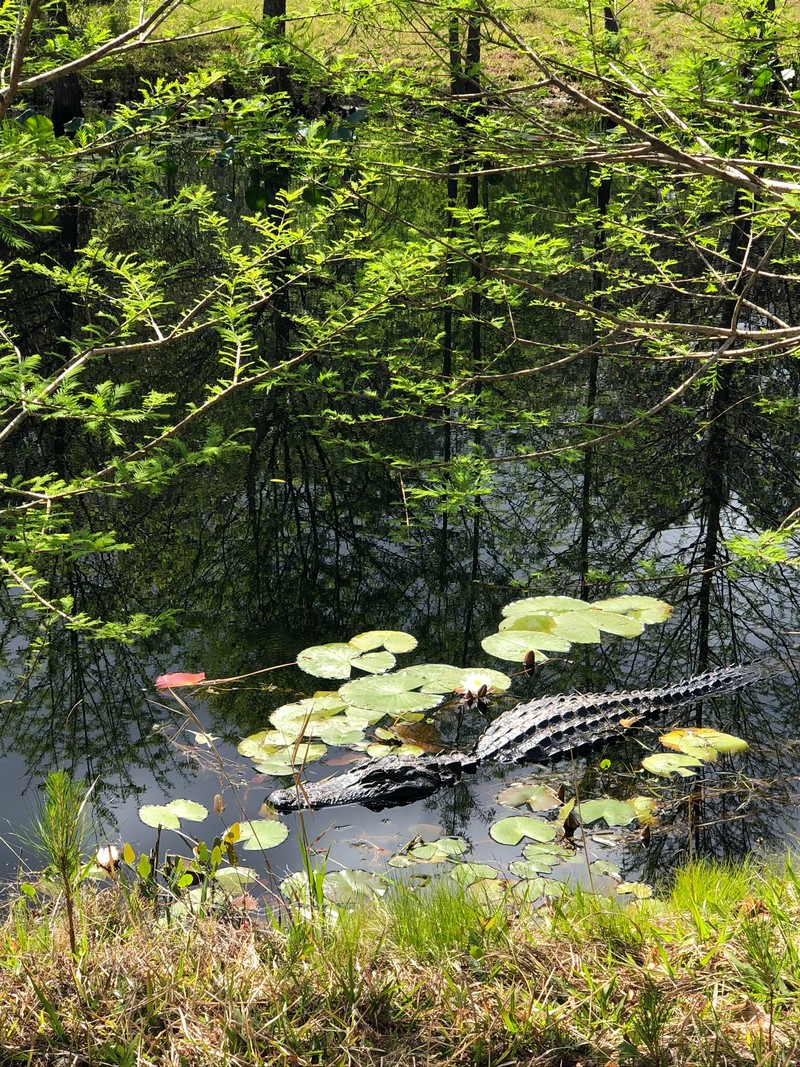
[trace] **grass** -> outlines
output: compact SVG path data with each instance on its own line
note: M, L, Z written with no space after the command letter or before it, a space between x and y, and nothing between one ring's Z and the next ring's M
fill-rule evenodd
M133 886L125 892L82 889L77 898L81 936L77 955L72 954L65 912L59 898L21 896L9 902L0 934L0 1059L5 1063L240 1065L263 1064L327 1065L562 1064L791 1064L800 1053L800 881L791 860L777 866L694 864L677 873L673 888L663 898L627 904L581 892L525 910L484 907L478 897L438 882L418 893L398 888L339 914L320 913L272 922L230 909L223 917L196 916L173 923Z

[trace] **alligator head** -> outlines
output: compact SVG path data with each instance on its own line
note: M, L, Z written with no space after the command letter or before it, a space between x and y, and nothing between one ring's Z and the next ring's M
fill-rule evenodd
M375 811L408 803L428 796L458 780L463 766L460 760L469 761L458 753L447 753L442 755L422 756L411 759L390 756L364 761L342 774L312 783L304 783L287 790L274 790L267 799L278 812L287 812L309 808L313 809L357 803Z

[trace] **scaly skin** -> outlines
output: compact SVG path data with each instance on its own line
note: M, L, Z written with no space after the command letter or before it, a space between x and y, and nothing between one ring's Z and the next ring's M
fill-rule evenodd
M619 735L621 731L666 709L673 709L708 697L732 693L784 668L777 664L756 664L722 667L661 688L623 692L546 696L517 706L500 715L481 736L470 753L449 752L409 759L392 756L366 761L337 776L271 793L268 801L280 812L359 803L373 810L404 804L428 796L487 762L513 763L545 761Z

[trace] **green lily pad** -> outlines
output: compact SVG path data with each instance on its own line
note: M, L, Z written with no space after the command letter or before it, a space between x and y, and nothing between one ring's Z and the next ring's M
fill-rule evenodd
M599 643L601 639L601 633L597 620L588 610L580 611L575 610L554 617L554 633L563 638L576 643Z
M337 716L326 721L315 728L314 735L327 745L338 746L348 746L363 740L363 729L353 725L346 716Z
M535 783L515 783L505 789L497 796L497 800L501 805L509 807L518 807L526 803L532 811L547 811L559 806L561 802L556 792L550 787Z
M668 620L673 612L672 606L665 602L651 597L633 595L608 598L600 601L593 602L592 607L627 615L647 625L661 623Z
M695 768L703 766L703 761L693 756L674 753L658 753L642 759L642 768L654 774L664 777L669 777L672 773L676 773L683 777L689 777L695 774Z
M350 644L363 651L384 647L390 653L403 653L413 650L417 645L417 639L411 635L402 631L386 630L366 631L351 638Z
M162 827L174 829L180 829L180 819L175 813L165 806L161 805L145 805L139 808L138 814L140 819L144 824L154 828Z
M288 827L278 820L268 820L264 819L240 823L240 840L245 851L253 851L271 848L283 842L288 836Z
M518 877L524 879L534 879L538 878L543 874L548 874L553 868L540 864L532 860L517 860L509 863L509 870Z
M628 801L633 807L636 812L638 820L641 825L645 825L654 821L656 812L657 805L654 798L643 796L635 796Z
M533 631L508 629L485 637L481 642L481 646L488 654L514 662L522 662L529 652L533 652L537 662L546 661L548 657L544 655L544 651L568 651L571 643L554 635Z
M247 867L229 866L218 868L214 873L214 878L227 894L234 895L243 894L249 885L256 881L258 876L255 871Z
M687 728L673 730L659 737L659 741L667 747L708 762L715 762L719 753L732 754L748 750L749 746L743 739L708 728Z
M613 877L617 882L621 881L620 867L616 864L607 860L598 859L592 862L589 868L592 874Z
M584 610L587 606L587 602L583 600L565 596L543 596L526 598L511 602L502 609L503 616L513 616L534 615L539 613L552 615L575 610Z
M635 820L637 816L635 808L626 802L607 797L602 797L582 802L575 808L583 823L590 824L600 819L604 819L608 826L622 826L627 825Z
M619 894L633 894L639 899L647 899L653 897L653 889L649 884L638 882L622 882L615 886L615 892Z
M576 850L570 849L554 842L530 842L523 847L523 855L526 859L543 867L542 874L561 863L570 862L581 862L581 856Z
M326 693L281 706L271 713L270 720L274 728L296 737L302 727L306 733L313 724L322 722L346 709L346 703L335 693Z
M441 697L433 694L423 694L414 691L420 683L407 677L405 672L397 672L393 674L359 678L342 686L339 691L340 696L348 703L360 708L374 709L385 714L395 715L405 712L423 711L434 707L441 702Z
M468 886L480 880L493 880L499 878L499 872L494 868L486 864L471 862L463 862L456 865L450 873L451 878L463 886Z
M427 678L421 688L422 692L445 694L468 689L476 694L482 685L486 683L488 691L505 692L511 684L511 678L502 672L486 668L460 668L445 664L424 665Z
M301 670L316 677L339 679L351 677L351 663L362 654L362 650L350 643L335 642L330 644L311 646L303 650L298 654L297 663Z
M200 804L189 800L181 799L171 801L165 805L166 809L174 814L180 819L201 822L207 818L209 813L207 808Z
M360 656L352 660L352 666L362 670L371 674L380 674L390 670L395 666L396 662L394 655L387 651L379 651L377 652L370 652Z
M360 896L379 896L386 892L386 885L378 876L362 870L344 869L324 876L323 883L323 895L334 904L343 905L348 903Z
M511 888L511 895L515 900L527 903L531 903L543 896L547 889L548 884L541 876L535 876L523 878Z
M499 820L490 827L490 836L500 844L517 845L525 836L540 842L551 841L555 836L556 830L554 825L529 816L514 816Z

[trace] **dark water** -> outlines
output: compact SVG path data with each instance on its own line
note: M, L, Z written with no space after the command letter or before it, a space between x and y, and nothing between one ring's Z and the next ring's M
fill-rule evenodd
M600 646L583 646L515 686L505 703L543 693L637 688L666 682L720 664L791 655L800 627L798 571L791 563L749 568L733 559L725 540L778 525L800 500L800 464L795 409L800 380L796 364L740 367L726 384L726 409L710 417L716 393L704 387L634 435L570 460L514 461L513 454L561 444L586 418L587 376L574 367L507 389L508 430L488 433L410 419L368 431L384 450L426 460L468 455L477 444L496 465L491 490L443 513L434 506L409 505L404 478L385 463L352 461L356 434L320 438L317 400L289 392L239 400L227 417L254 429L244 449L207 470L190 469L163 494L86 505L84 519L136 545L131 553L99 554L66 566L54 577L90 615L174 612L173 625L128 647L55 631L33 656L38 621L7 596L0 648L0 801L5 822L0 860L7 875L15 869L15 836L30 822L45 773L60 767L90 784L100 835L148 849L155 835L137 819L138 806L187 796L210 807L218 791L227 799L226 819L254 818L275 782L259 778L235 750L239 739L267 727L271 709L327 686L292 667L187 699L205 727L220 738L221 768L182 724L183 713L153 688L155 676L171 670L202 671L210 678L226 678L293 661L303 647L379 628L406 630L419 638L419 649L400 661L508 668L482 653L479 640L496 629L502 605L523 595L564 594L598 598L629 591L662 598L676 607L672 619L633 642L611 637ZM662 787L669 801L648 849L632 837L615 851L627 872L654 877L690 851L725 856L785 848L797 831L798 658L787 671L734 698L705 704L702 722L742 736L752 748L724 770ZM505 864L521 852L493 843L488 828L504 811L494 799L503 782L524 778L527 769L485 769L456 788L404 808L376 814L357 807L287 818L329 864L383 869L388 857L414 836L463 835L473 848L470 858ZM601 366L592 392L593 422L614 425L664 396L669 370ZM611 770L599 768L600 755L538 772L586 797L607 792L629 796L642 790L635 771L642 749L627 744L610 753ZM25 471L63 459L81 469L81 444L32 433L14 460ZM485 725L446 706L433 717L447 743L466 745ZM300 867L296 834L268 856L277 875ZM528 313L527 327L546 341L561 329L537 308ZM541 429L516 416L548 407L564 415ZM425 326L400 309L395 326L407 334ZM312 775L344 766L332 752L325 767L308 768ZM771 412L756 402L764 396L789 402ZM430 345L442 329L441 317L429 316ZM46 330L45 317L31 317L31 338ZM280 324L264 326L264 343L275 343ZM220 827L214 815L199 831L208 839ZM574 173L558 196L578 195ZM185 372L180 352L165 379ZM190 359L201 363L208 355L200 344ZM236 192L220 197L232 212ZM698 723L693 709L679 721Z

